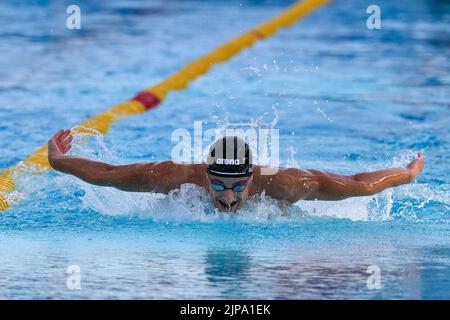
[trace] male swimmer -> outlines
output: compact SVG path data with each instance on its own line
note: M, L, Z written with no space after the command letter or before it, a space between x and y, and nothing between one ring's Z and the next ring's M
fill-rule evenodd
M372 195L385 189L412 182L421 172L424 165L424 157L422 153L405 168L393 168L351 175L342 175L314 170L305 170L294 168L280 168L272 172L265 167L253 165L250 148L247 143L237 137L231 136L220 138L212 144L209 150L207 163L191 164L166 161L120 165L113 165L97 161L66 155L71 147L72 136L70 130L60 130L48 143L48 161L55 170L73 175L87 182L95 185L113 187L124 191L168 193L186 183L192 183L207 189L213 205L221 211L234 212L240 208L249 197L263 192L272 198L294 203L300 200L339 200L351 197Z

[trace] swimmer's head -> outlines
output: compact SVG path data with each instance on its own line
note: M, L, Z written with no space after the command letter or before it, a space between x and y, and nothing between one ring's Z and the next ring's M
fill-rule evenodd
M247 200L251 186L253 173L253 166L251 152L249 145L239 138L235 136L227 136L217 140L211 145L208 153L207 166L208 190L213 204L222 211L233 212L240 208L243 203Z

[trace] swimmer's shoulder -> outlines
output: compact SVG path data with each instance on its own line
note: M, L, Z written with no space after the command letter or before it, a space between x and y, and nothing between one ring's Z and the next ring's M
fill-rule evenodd
M299 178L304 177L314 177L315 173L311 170L306 170L297 168L289 167L271 167L265 166L255 165L254 170L254 175L256 179L262 182L271 181L276 181L280 179L284 179L290 177L295 177Z
M280 168L261 166L254 166L254 193L260 193L264 191L269 194L288 193L296 184L297 186L299 180L304 179L307 181L314 178L314 173L309 170L287 167L278 167Z
M193 183L202 186L206 186L206 163L192 163L168 160L142 164L145 169L145 175L149 175L149 179L164 181L172 185L178 185L186 183Z
M207 186L206 176L207 164L205 163L185 163L184 166L183 171L184 169L186 175L186 179L188 183L193 183L200 186L205 187Z

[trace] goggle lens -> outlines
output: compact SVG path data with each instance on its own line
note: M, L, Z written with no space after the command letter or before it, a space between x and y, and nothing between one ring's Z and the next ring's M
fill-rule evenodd
M212 185L212 189L216 191L224 191L225 189L226 188L222 185L213 183Z
M227 188L223 185L216 183L212 182L211 185L213 190L216 191L223 191L227 189L231 189L235 192L240 192L244 191L245 187L246 187L246 183L244 183L238 184L230 188Z
M240 185L233 186L232 190L236 192L241 192L245 189L246 185L247 184L238 184Z

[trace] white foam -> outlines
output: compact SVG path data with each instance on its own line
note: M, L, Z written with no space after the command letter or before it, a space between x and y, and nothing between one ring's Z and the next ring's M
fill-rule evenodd
M287 206L264 195L258 196L248 200L244 207L235 214L231 215L220 212L212 207L206 190L191 184L183 184L180 189L172 191L169 195L165 195L154 193L134 193L124 192L113 188L94 186L84 182L72 176L54 173L42 175L35 175L32 167L26 172L15 177L18 185L17 190L8 194L8 200L14 203L28 196L40 197L51 190L56 190L68 197L73 197L74 190L79 189L83 190L81 198L83 208L89 208L102 214L116 216L121 215L138 216L144 219L175 221L201 221L208 222L223 219L240 219L246 221L285 220L298 220L305 216L314 217L330 217L350 219L356 221L382 221L391 219L395 216L410 217L416 219L416 212L432 201L448 206L450 197L449 187L443 186L434 187L430 185L413 183L384 191L376 195L368 197L357 197L339 201L301 201L292 206ZM71 154L111 162L117 160L113 149L107 145L100 134L92 136L79 134L75 135L74 144ZM403 167L416 156L416 152L406 151L394 158L381 164L368 166L367 170L373 170L382 167ZM296 166L296 162L290 154L289 165ZM401 204L393 211L394 201ZM89 142L83 141L89 138Z

